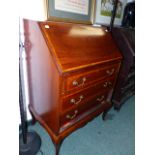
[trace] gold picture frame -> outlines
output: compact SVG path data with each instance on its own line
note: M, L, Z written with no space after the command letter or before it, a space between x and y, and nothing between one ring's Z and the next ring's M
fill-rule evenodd
M110 25L110 24L112 13L114 2L114 0L97 0L95 6L95 12L94 23L97 24L108 26ZM116 17L115 15L114 25L116 26L120 26L123 18L124 9L127 2L127 0L119 0L117 4Z
M74 4L74 0L73 1L65 0L46 0L46 4L45 8L47 13L47 20L60 21L66 22L79 23L89 24L93 24L94 16L95 0L79 0L77 4L75 0L75 6Z

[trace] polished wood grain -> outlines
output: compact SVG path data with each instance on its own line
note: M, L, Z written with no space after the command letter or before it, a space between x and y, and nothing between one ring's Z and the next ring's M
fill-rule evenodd
M86 113L86 111L92 111L90 110L94 108L94 107L102 105L105 106L110 103L107 101L108 95L110 92L108 91L101 91L97 93L90 97L85 101L83 101L80 105L73 107L75 108L70 109L62 114L60 119L60 123L62 127L63 125L69 127L78 121L80 121L81 117L82 112L83 113ZM68 117L69 116L71 117Z
M55 134L58 134L59 128L59 118L58 120L59 113L58 108L57 108L59 104L59 86L61 78L55 65L53 62L51 55L48 51L49 51L45 41L42 35L37 23L32 21L33 22L29 22L25 20L24 22L25 36L25 40L27 56L28 72L29 89L30 101L31 106L35 109L36 113L43 118Z
M112 38L110 33L105 32L105 28L96 28L96 27L78 24L72 24L56 22L36 22L28 20L24 20L25 39L28 67L28 77L30 100L29 108L32 114L47 131L52 139L56 149L56 154L58 155L60 145L65 137L69 135L72 132L81 127L98 115L103 112L107 112L111 107L111 98L114 88L121 63L122 58L120 53ZM82 81L85 76L86 80ZM78 81L78 86L75 81ZM78 103L77 105L73 103Z
M84 89L73 94L68 95L62 98L61 110L62 114L63 112L79 105L81 105L88 100L92 99L92 97L96 96L96 94L104 91L113 88L113 87L115 83L115 77L113 77L100 81L97 82L99 83L92 85L91 86L91 87Z
M113 75L117 72L118 72L119 65L117 62L117 64L110 66L106 67L106 64L104 68L99 68L95 70L91 70L87 72L81 73L83 74L78 74L70 75L70 76L66 78L66 87L67 85L66 89L67 91L75 89L81 89L81 87L84 87L92 84L93 83L102 79L104 79ZM74 83L75 81L75 85Z
M110 78L114 75L117 75L118 72L121 64L120 65L120 61L112 61L111 63L107 62L103 64L92 66L90 65L89 67L85 68L85 67L79 70L71 71L68 73L64 73L63 75L64 79L62 85L62 90L61 95L66 95L72 93L73 93L73 91L77 92L78 91L85 88L95 84L99 82L97 81L104 80L106 78ZM77 81L78 85L73 85L73 82ZM85 81L83 80L85 77Z
M51 49L57 65L60 71L63 72L74 70L85 67L86 66L94 65L113 60L120 59L121 57L120 53L117 47L114 42L110 33L105 31L106 29L107 28L99 27L94 27L86 25L75 24L54 22L43 22L45 23L40 23L41 28L49 49ZM45 28L45 24L47 26L48 24L49 28Z

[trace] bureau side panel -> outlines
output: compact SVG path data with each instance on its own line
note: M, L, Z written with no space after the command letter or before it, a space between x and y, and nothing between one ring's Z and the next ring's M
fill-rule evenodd
M48 127L52 129L54 133L58 134L59 130L59 114L58 116L59 110L59 85L61 78L58 72L55 64L44 39L38 23L33 21L24 20L25 37L25 41L27 45L26 49L27 53L28 75L29 87L30 105L39 118L46 123Z

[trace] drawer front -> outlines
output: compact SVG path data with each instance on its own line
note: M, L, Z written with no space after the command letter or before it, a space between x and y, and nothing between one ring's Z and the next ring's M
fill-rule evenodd
M72 125L70 124L74 124L74 122L77 122L79 118L78 118L80 114L80 112L78 108L79 107L75 108L64 114L60 116L60 126L64 126L64 125L68 127Z
M83 90L75 94L69 95L63 98L62 100L61 109L61 113L64 113L65 111L77 106L82 105L89 100L90 100L95 97L97 93L113 88L115 80L115 79L113 76L112 78L106 79L105 80L98 83L99 84L93 85L93 86Z
M109 104L109 97L110 91L103 91L105 92L101 92L99 93L90 100L84 104L80 106L79 107L79 112L80 110L81 114L88 113L89 115L89 111L93 110L91 109L97 109L95 108L100 106L103 107L107 107L105 106Z
M65 90L68 91L79 89L89 86L90 86L90 84L94 83L100 80L111 77L117 73L119 68L119 64L117 63L118 64L114 64L110 66L107 66L103 68L93 70L84 72L85 73L80 72L82 73L76 73L72 74L69 76L65 78L64 83L65 81L64 87L65 85Z
M111 91L103 91L105 92L100 92L97 94L92 98L86 102L83 102L83 104L79 105L64 113L60 116L60 125L63 126L68 126L68 127L72 125L78 121L82 119L81 116L81 115L85 115L86 116L90 114L91 114L91 112L95 111L98 107L102 107L103 109L107 107L109 104L109 98L108 100L110 92Z

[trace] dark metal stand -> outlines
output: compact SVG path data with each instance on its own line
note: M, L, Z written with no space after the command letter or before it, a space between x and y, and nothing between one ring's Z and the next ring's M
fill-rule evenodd
M109 30L107 31L112 31L114 21L116 13L117 6L118 2L118 0L114 0L114 4L112 12L111 21L110 20L110 25L107 29Z
M21 127L22 131L19 136L19 155L36 155L36 154L40 149L41 143L41 139L39 135L36 132L32 131L27 131L27 122L26 107L23 101L23 96L22 85L21 70L22 72L21 62L22 64L21 58L22 60L21 55L23 54L21 54L25 49L23 44L20 40L19 49L19 53L20 57L19 62L19 103L20 109L21 123Z
M19 155L36 155L36 154L40 149L41 144L41 140L39 136L36 132L32 131L28 132L26 134L26 139L27 139L26 143L24 143L23 138L23 134L21 133L19 137Z

